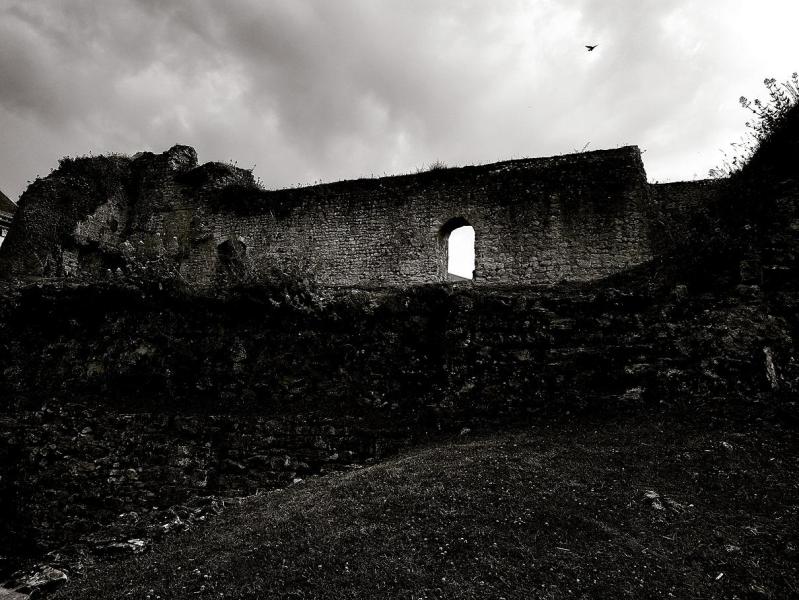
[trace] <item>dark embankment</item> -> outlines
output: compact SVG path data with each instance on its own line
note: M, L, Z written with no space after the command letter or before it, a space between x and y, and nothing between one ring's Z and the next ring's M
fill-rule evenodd
M792 431L766 427L714 428L706 423L634 422L587 427L532 428L522 432L421 450L349 473L306 480L291 487L244 500L207 524L167 539L148 554L91 569L56 596L76 600L94 598L387 598L786 598L799 590L799 495L799 449Z
M112 287L26 288L3 303L2 343L6 359L2 381L3 422L0 532L7 543L34 556L65 546L100 552L126 539L152 537L144 516L199 496L248 494L342 465L385 456L388 452L467 427L487 429L578 414L613 419L625 414L671 414L689 418L782 419L793 416L793 333L785 306L751 290L651 290L646 286L603 285L489 293L436 287L381 296L353 296L316 308L271 296L206 299Z

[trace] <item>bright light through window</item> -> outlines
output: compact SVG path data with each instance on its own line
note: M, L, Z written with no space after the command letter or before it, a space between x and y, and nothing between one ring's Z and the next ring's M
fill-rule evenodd
M448 243L448 273L468 279L472 279L475 266L475 253L474 249L475 233L473 227L467 225L458 228L452 231L449 236Z

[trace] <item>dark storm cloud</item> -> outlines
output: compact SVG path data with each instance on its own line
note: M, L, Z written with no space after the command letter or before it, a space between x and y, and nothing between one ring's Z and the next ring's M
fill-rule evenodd
M786 76L792 67L756 56L786 56L795 36L780 35L781 19L753 23L758 14L741 2L663 2L647 0L462 2L421 0L251 1L184 0L6 1L0 4L0 127L4 140L0 163L0 189L15 198L30 178L47 172L61 155L165 148L177 142L195 145L202 160L236 160L246 168L257 162L256 172L271 186L406 171L439 158L450 163L468 163L572 151L638 143L647 149L646 164L653 177L702 175L717 157L713 152L738 131L746 115L736 113L735 100L767 75ZM599 43L596 52L585 53L584 43ZM772 15L788 9L775 1Z

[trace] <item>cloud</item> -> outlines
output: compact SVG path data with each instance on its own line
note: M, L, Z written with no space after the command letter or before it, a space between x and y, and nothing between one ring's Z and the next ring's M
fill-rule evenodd
M162 150L178 142L196 146L202 160L236 160L242 167L257 164L256 171L269 187L407 171L439 159L453 165L597 148L636 143L646 149L645 162L652 179L701 177L720 157L718 150L741 135L746 115L735 105L740 94L756 95L764 76L788 77L799 45L790 29L799 10L778 0L758 4L726 1L582 0L489 3L476 1L277 0L266 3L253 0L176 0L54 1L7 0L0 8L0 127L4 142L0 160L0 188L14 198L34 176L48 173L60 156L115 151ZM585 53L585 43L599 43L596 52Z

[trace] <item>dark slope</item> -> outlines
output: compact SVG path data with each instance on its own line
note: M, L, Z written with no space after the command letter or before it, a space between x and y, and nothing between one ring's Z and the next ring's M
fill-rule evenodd
M95 567L60 591L57 598L501 598L689 598L756 598L787 597L799 588L796 554L799 550L799 455L795 437L790 431L748 429L735 431L704 427L704 431L673 424L620 423L595 430L590 427L542 428L421 450L376 466L302 482L283 490L249 498L197 529L168 537L151 552L111 565Z

